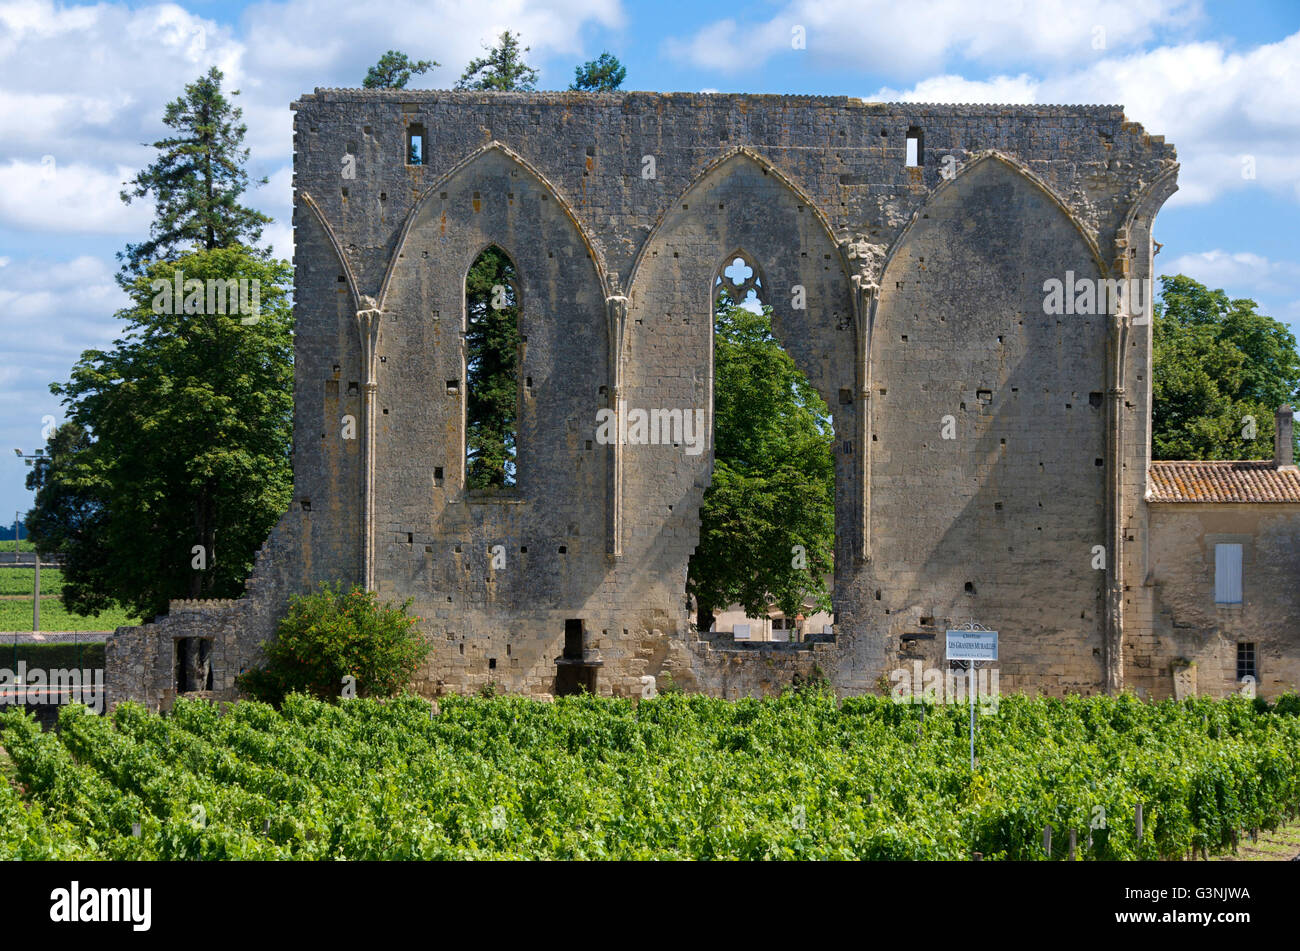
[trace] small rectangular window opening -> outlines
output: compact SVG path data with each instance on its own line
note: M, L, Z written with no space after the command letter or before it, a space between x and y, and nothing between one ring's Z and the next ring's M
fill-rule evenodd
M425 165L425 147L426 135L424 127L419 124L412 124L407 127L407 165Z
M906 167L920 167L923 162L923 138L921 128L913 126L908 128L906 139Z

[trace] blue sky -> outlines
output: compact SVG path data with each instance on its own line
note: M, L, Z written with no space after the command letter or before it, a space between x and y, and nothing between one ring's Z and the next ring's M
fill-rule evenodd
M291 127L288 103L316 86L357 86L369 65L390 47L443 64L411 86L447 89L482 46L506 27L521 32L544 89L565 88L576 65L609 49L628 66L627 89L847 95L876 101L1123 103L1128 116L1178 147L1181 187L1157 220L1161 272L1180 271L1234 296L1254 298L1270 314L1300 329L1300 3L1193 3L1186 0L1052 0L983 4L960 0L785 0L727 4L663 0L411 0L404 2L324 0L242 3L55 3L48 0L0 0L0 521L31 504L13 448L37 449L46 417L63 418L49 383L64 380L82 349L108 346L121 329L112 315L125 301L112 279L115 251L147 234L149 206L121 204L120 184L151 160L164 104L211 65L221 66L245 111L253 174L271 179L249 201L276 219L265 235L283 256L291 255ZM1254 157L1255 177L1243 177L1243 156ZM804 49L791 48L795 27L807 37Z

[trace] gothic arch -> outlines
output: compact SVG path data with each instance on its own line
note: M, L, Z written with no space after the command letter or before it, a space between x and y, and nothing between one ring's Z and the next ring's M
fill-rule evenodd
M325 216L323 211L313 197L309 193L301 192L300 196L304 204L313 212L313 216L325 235L344 274L354 308L361 302L362 298L357 286L355 276L334 230Z
M712 437L714 279L737 252L762 276L766 303L771 307L773 334L830 408L836 434L836 578L851 576L859 541L856 515L861 509L861 468L858 330L855 319L854 287L842 251L823 212L805 190L752 149L737 146L708 163L659 218L638 251L629 278L624 392L629 405L695 408L704 415L706 432ZM701 454L674 468L662 467L654 449L629 446L623 476L628 497L650 499L645 528L639 526L640 513L627 511L620 539L631 558L656 557L642 547L658 506L671 513L668 530L677 542L661 551L666 577L679 572L683 586L690 554L699 536L699 506L712 474L712 441ZM662 362L664 353L680 355L681 368L667 377L649 370Z
M482 532L475 543L494 544L503 539L549 538L602 537L605 509L581 500L600 497L606 478L605 454L591 445L600 392L607 386L606 280L592 243L565 200L543 176L512 151L496 141L474 151L425 191L403 225L380 294L386 361L380 371L379 394L382 405L390 406L388 393L421 393L421 411L392 426L381 416L380 477L394 496L407 487L428 484L434 501L429 512L409 519L429 518L437 530ZM510 491L490 499L466 482L466 274L482 251L497 246L511 259L519 311L519 412L515 422L517 479Z
M571 205L551 182L539 170L517 153L499 141L493 140L467 155L436 180L413 205L399 233L394 252L382 282L379 295L380 309L384 308L392 278L407 249L410 234L418 221L429 218L435 195L440 195L452 181L472 172L486 158L496 153L503 156L525 173L553 199L579 235L586 250L594 265L602 296L609 297L607 271L603 256L591 240ZM499 242L489 239L468 258L470 264L484 248L495 243L511 254L511 250Z
M835 238L829 219L807 192L791 178L753 149L742 145L730 149L706 164L682 193L661 214L634 258L627 283L629 289L633 286L643 263L647 249L651 248L655 238L666 225L673 213L703 186L733 162L749 162L758 168L764 176L770 176L782 185L817 221L831 246L836 248L839 264L846 274L850 271L839 242Z
M916 211L890 247L881 266L880 273L884 274L898 249L905 244L911 232L918 222L927 218L926 211L949 190L957 187L960 182L988 162L998 162L1042 192L1063 214L1074 226L1090 251L1099 271L1104 274L1107 270L1095 236L1068 204L1061 198L1049 184L1018 159L1001 151L990 149L975 153L974 157L960 167L952 177L943 179L929 195L923 207Z

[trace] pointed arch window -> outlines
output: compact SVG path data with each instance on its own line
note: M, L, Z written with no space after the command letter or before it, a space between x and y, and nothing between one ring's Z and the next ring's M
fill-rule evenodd
M520 401L519 373L520 351L518 277L514 262L504 250L493 244L482 251L467 272L465 287L465 488L487 492L513 489L517 484L518 424Z
M755 620L759 638L771 639L769 620L776 616L783 639L801 615L812 618L829 609L835 533L835 480L834 427L830 409L774 333L770 284L753 258L738 249L722 260L712 282L712 351L708 419L713 465L701 504L699 541L687 567L687 593L694 601L697 629L749 640Z

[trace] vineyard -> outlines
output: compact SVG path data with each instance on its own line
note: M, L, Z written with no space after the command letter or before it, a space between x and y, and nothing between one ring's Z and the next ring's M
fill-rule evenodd
M1242 698L1146 704L1132 698L1003 699L997 714L980 718L978 773L969 772L966 709L901 705L876 697L844 699L806 690L775 699L728 701L675 694L638 702L581 697L545 703L516 698L443 698L435 710L426 699L348 700L336 706L291 695L281 711L249 701L219 708L183 699L164 717L127 703L101 719L74 705L61 710L58 732L45 733L20 710L0 713L0 741L9 757L0 786L0 858L250 859L970 859L1043 859L1043 828L1054 828L1052 858L1064 858L1069 830L1076 831L1079 859L1159 858L1230 850L1242 830L1271 828L1300 813L1300 720L1292 697L1274 707ZM1145 830L1138 840L1133 813L1142 803Z

